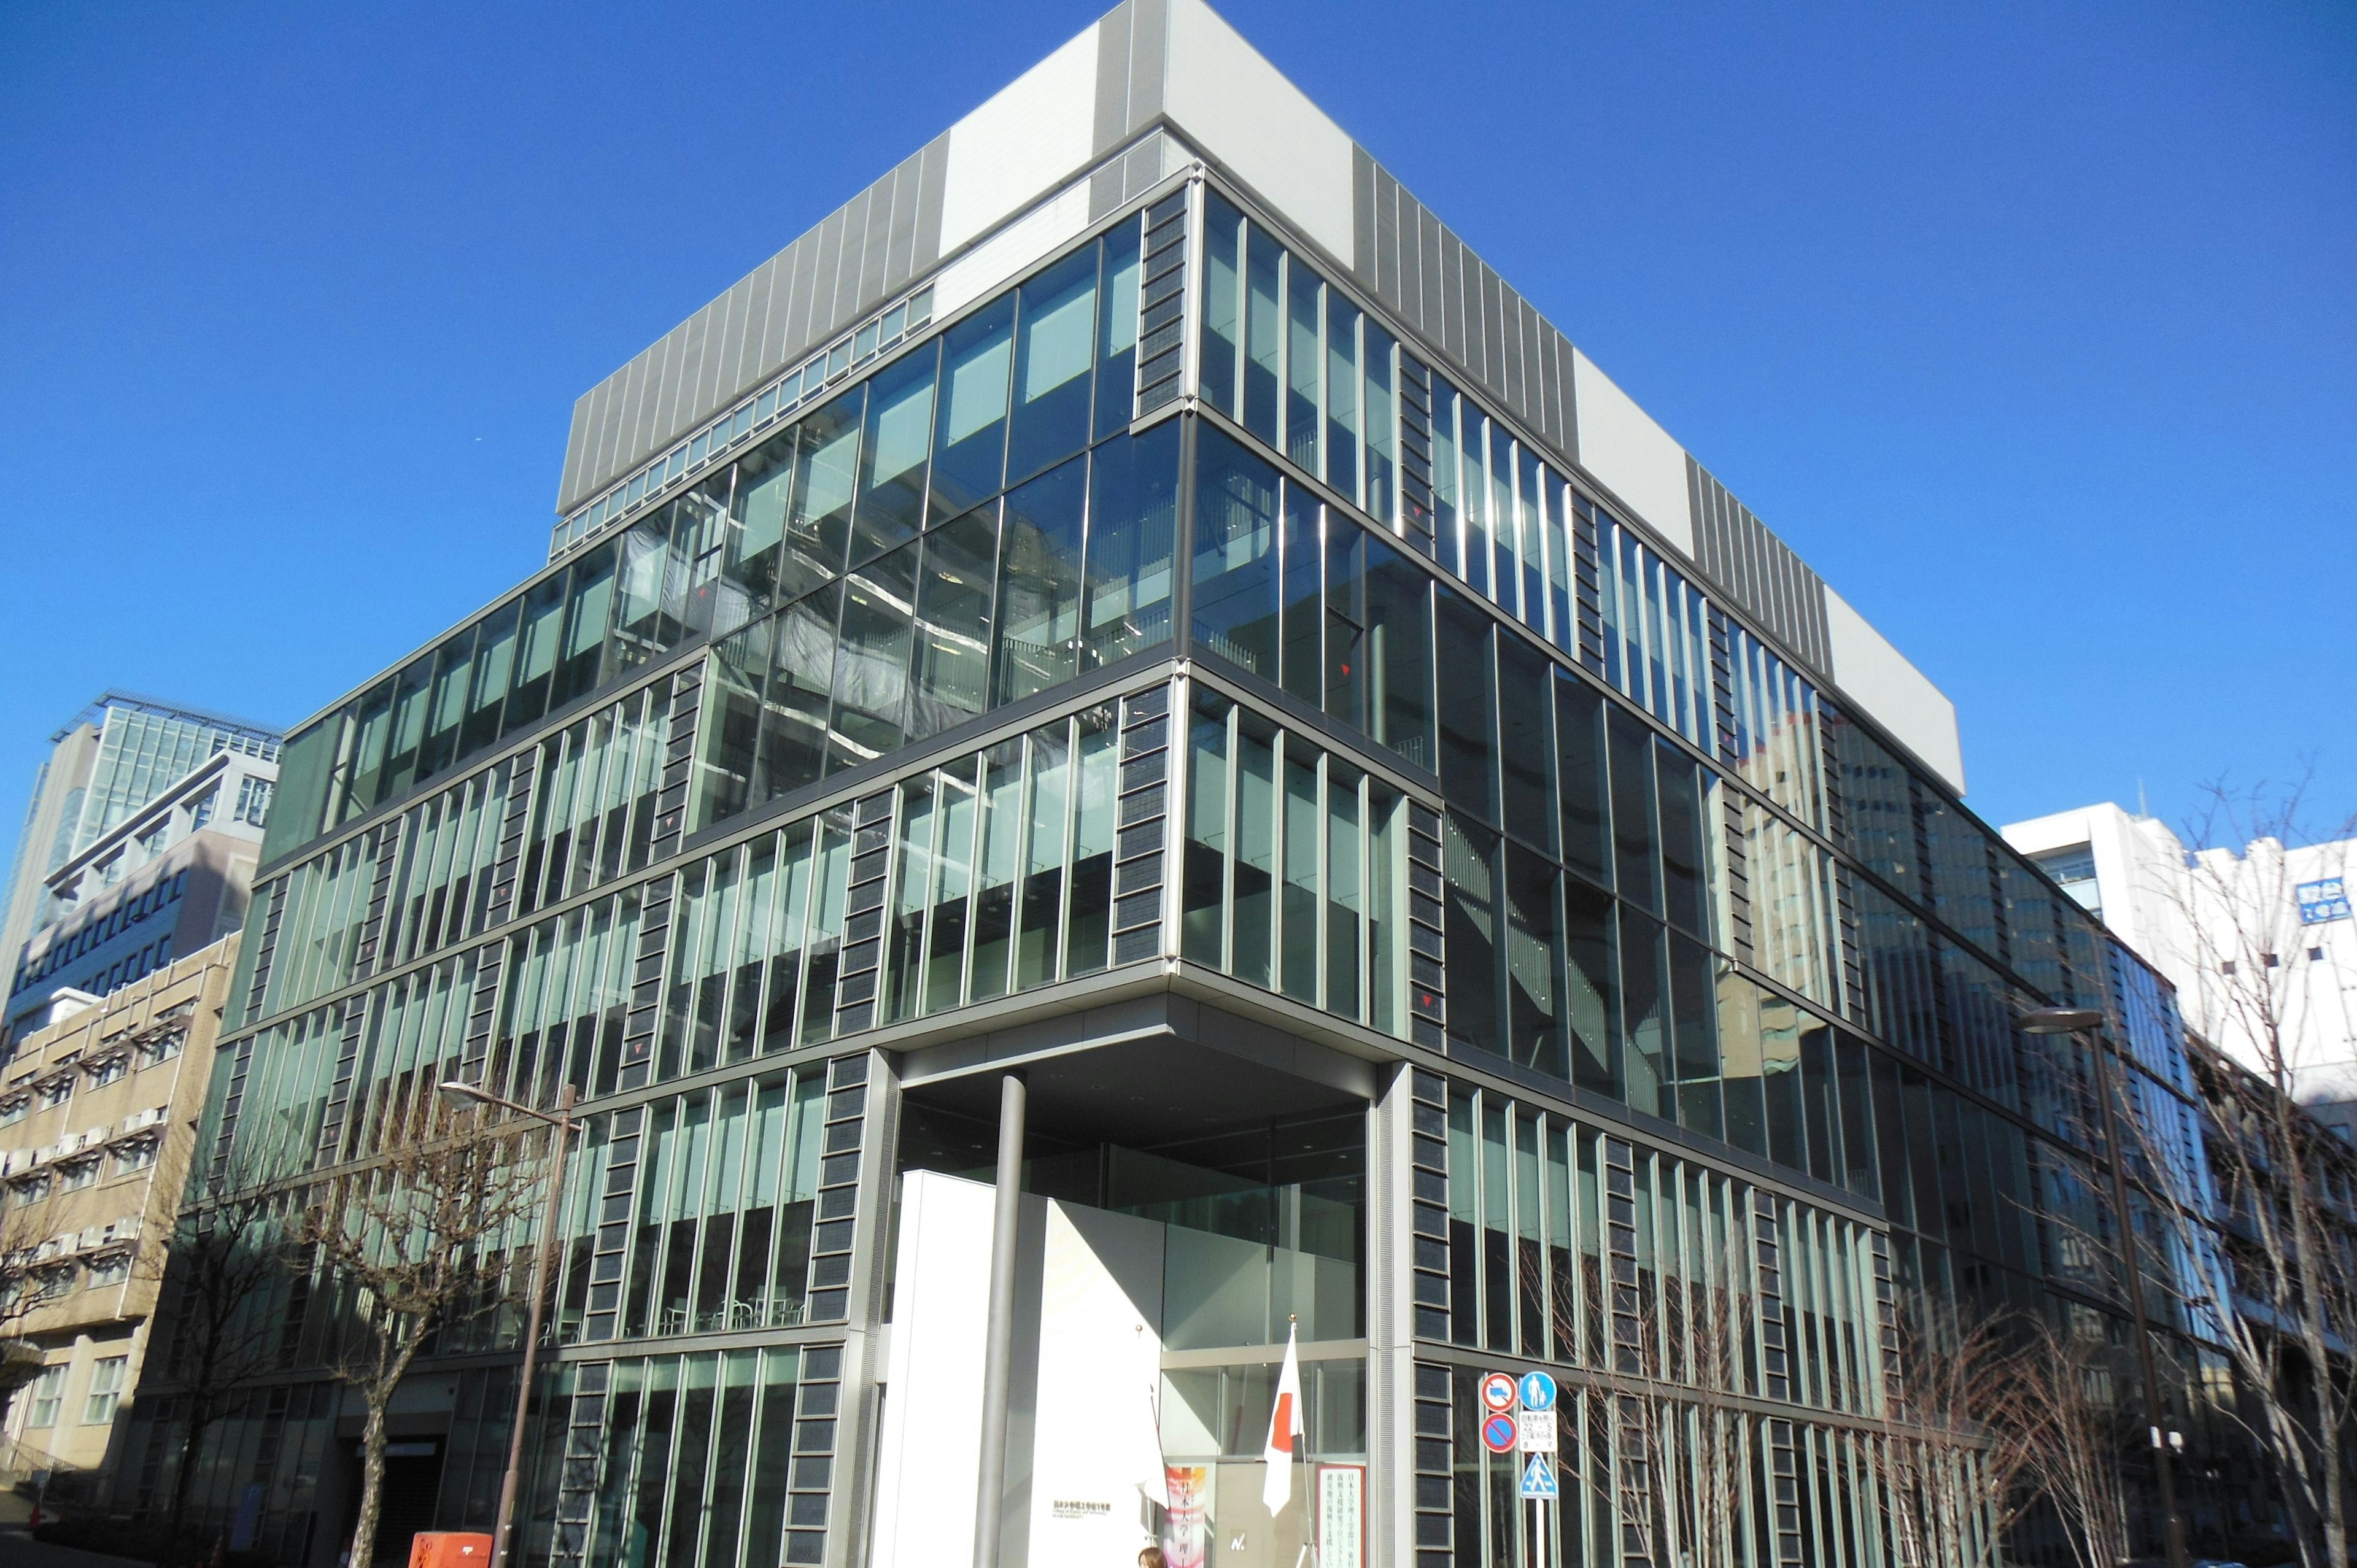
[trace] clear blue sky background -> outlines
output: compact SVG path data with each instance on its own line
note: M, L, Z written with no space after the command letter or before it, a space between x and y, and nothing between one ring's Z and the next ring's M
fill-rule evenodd
M2283 778L2314 757L2319 806L2357 804L2357 9L2320 0L2081 4L1430 4L1231 5L1228 16L1750 504L1959 703L1975 808L1997 822L2109 797L2181 820L2203 779ZM0 4L0 832L11 842L46 736L109 683L291 724L516 582L541 562L573 398L1092 18L1095 0L998 5Z

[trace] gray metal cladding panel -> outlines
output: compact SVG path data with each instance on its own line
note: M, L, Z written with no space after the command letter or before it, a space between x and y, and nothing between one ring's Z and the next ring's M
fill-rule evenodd
M1092 155L1101 156L1124 140L1128 130L1129 70L1134 5L1124 3L1100 19L1097 30L1098 52L1092 135Z
M911 277L929 270L940 260L940 242L945 193L949 143L946 131L923 149L920 155L916 226L911 243Z
M888 188L879 188L872 193L866 224L861 263L856 275L856 289L849 307L855 313L866 300L882 296L890 271L890 236L899 185L897 172Z
M1388 303L1397 303L1384 286L1382 249L1378 223L1380 176L1372 156L1354 141L1352 145L1353 272L1361 286Z
M1801 660L1821 675L1831 672L1822 581L1812 569L1715 478L1689 457L1689 487L1696 562L1709 583L1775 635Z

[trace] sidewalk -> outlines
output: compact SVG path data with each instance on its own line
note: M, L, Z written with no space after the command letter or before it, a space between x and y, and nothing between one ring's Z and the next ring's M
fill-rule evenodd
M20 1526L0 1527L0 1568L147 1568L147 1565L125 1559L36 1541Z

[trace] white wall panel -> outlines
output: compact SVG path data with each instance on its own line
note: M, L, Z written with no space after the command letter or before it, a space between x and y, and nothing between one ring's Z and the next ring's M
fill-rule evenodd
M1095 23L954 125L950 132L939 253L950 253L1079 170L1089 161L1092 150L1098 48Z
M1829 586L1824 592L1833 677L1843 693L1884 727L1961 795L1966 787L1955 710L1953 702Z
M991 1186L920 1170L903 1178L886 1401L879 1443L874 1526L875 1561L878 1563L962 1563L972 1560L995 1190Z
M938 275L933 287L933 316L938 318L1015 279L1034 263L1081 233L1088 222L1089 188L1083 182L1014 222L945 269Z
M1685 452L1668 434L1583 354L1575 350L1574 366L1577 456L1582 466L1639 513L1641 521L1692 559L1694 546Z
M1350 137L1201 0L1170 0L1164 111L1200 146L1234 171L1345 265L1355 264L1351 144Z

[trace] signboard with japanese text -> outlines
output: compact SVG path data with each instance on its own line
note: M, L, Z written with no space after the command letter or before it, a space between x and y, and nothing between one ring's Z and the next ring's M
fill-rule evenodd
M2343 877L2330 877L2297 885L2295 890L2301 924L2311 925L2352 918L2352 906Z

